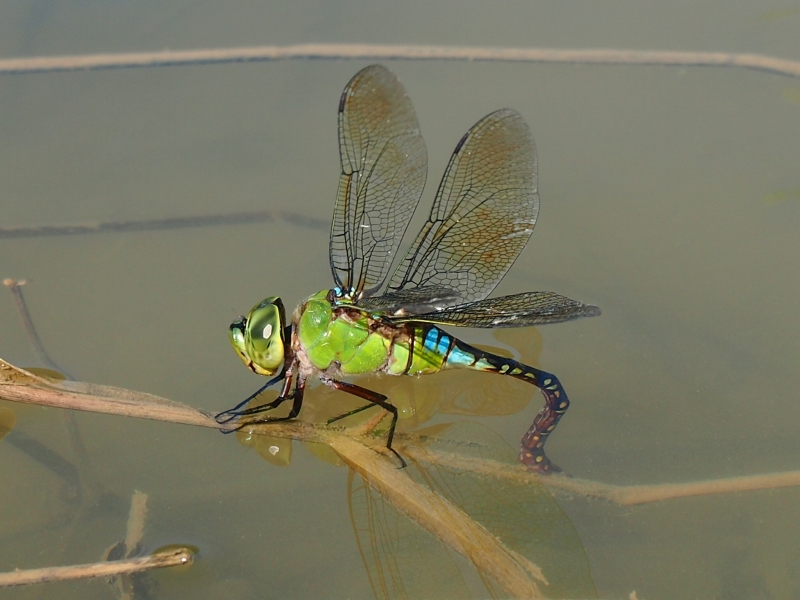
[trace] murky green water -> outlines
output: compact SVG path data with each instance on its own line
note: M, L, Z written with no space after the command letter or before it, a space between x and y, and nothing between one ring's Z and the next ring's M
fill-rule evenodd
M498 107L514 107L527 119L538 145L542 211L531 243L499 288L499 293L549 289L603 307L601 318L542 328L541 367L558 375L574 403L547 446L554 461L574 476L621 484L677 482L800 469L798 368L800 329L796 298L800 292L800 168L800 81L769 74L722 69L454 63L392 62L415 104L430 157L428 203L456 140L479 118ZM341 89L363 61L290 61L284 62L0 77L0 227L146 219L273 209L328 220L338 177L335 110ZM289 468L274 467L230 436L174 425L79 413L75 416L91 464L82 464L83 498L66 495L64 481L5 440L0 446L0 570L91 562L124 534L129 498L135 488L150 495L146 547L188 542L201 548L201 560L185 571L156 573L157 598L372 597L348 511L347 469L322 462L297 443ZM213 228L0 240L0 277L28 278L24 292L42 338L52 358L77 378L151 392L213 411L230 407L262 383L243 368L227 343L229 321L268 294L280 294L289 305L330 284L326 229L274 222ZM297 3L286 5L72 3L33 0L0 7L0 57L199 48L326 41L736 51L799 59L798 12L753 2L647 6L629 3L392 5ZM668 501L633 509L557 494L581 539L600 598L681 598L800 598L800 489ZM17 429L76 462L61 412L2 403L16 412ZM0 356L20 366L38 365L9 295L0 296ZM98 581L1 591L2 598L111 598ZM522 414L477 418L515 446L540 405L538 393ZM435 380L407 381L416 390L434 389ZM466 339L492 343L490 335L466 333Z

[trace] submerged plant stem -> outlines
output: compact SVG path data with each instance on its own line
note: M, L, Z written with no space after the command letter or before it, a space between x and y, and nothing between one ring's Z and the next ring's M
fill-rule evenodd
M78 471L73 465L34 439L15 431L8 441L64 479L70 487L67 495L75 501L79 501L83 495L84 480L88 480L90 486L95 492L102 493L100 486L96 484L96 478L92 463L83 443L83 439L73 413L67 411L62 414L71 446L80 465L83 477L79 476ZM39 360L49 368L62 374L68 379L74 379L67 371L55 363L46 350L35 326L22 291L22 286L26 284L26 280L18 280L7 278L2 282L11 292L24 328ZM69 474L70 478L65 478L64 474Z
M143 538L144 528L148 510L147 507L148 495L138 490L135 490L132 498L124 543L126 552L125 557L131 557L136 551Z
M328 223L324 220L299 214L282 211L263 210L259 211L210 215L204 215L128 221L105 221L90 223L59 225L45 225L21 227L0 227L0 239L96 234L116 232L133 232L167 230L261 223L272 221L283 221L301 227L324 230L328 229Z
M38 357L47 367L56 371L60 372L70 378L68 374L52 360L43 345L34 324L23 295L22 286L26 284L26 280L18 280L7 278L2 282L11 292L24 327Z
M634 505L680 498L766 489L800 486L800 471L782 472L676 484L665 484L620 486L558 475L543 480L549 487L608 500L618 505Z
M800 486L800 471L783 472L674 484L664 484L621 486L572 477L556 473L541 477L540 480L549 488L601 499L620 505L633 505L687 497ZM457 453L429 456L429 450L422 451L413 444L402 447L402 452L414 460L427 463L434 462L503 480L522 482L536 476L521 465L511 465L490 460L458 455Z

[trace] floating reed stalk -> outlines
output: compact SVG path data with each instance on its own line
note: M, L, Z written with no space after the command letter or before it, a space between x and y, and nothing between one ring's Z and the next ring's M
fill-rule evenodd
M189 549L181 548L133 559L103 562L89 564L14 571L0 574L0 587L7 587L78 579L115 576L143 571L151 569L190 564L193 560L193 554Z
M0 74L41 73L45 72L147 67L253 62L294 59L437 60L484 61L542 63L726 67L753 69L791 77L800 77L800 62L762 55L718 52L692 52L604 49L505 48L501 47L468 47L421 45L341 44L308 43L296 45L206 49L196 50L22 58L0 60Z
M214 420L211 413L153 395L104 385L70 382L55 383L18 368L0 359L0 399L39 405L163 421L226 430ZM620 486L556 475L549 475L540 479L549 487L607 500L616 504L631 505L685 497L787 487L800 485L800 471L787 472L686 483L637 486ZM433 460L440 464L486 474L499 479L533 480L539 477L519 465L511 465L452 453L436 454L427 450L423 453L415 449L415 438L413 434L397 434L398 447L411 458L425 462ZM276 437L323 443L334 447L339 439L352 440L352 436L338 428L293 421L247 426L255 432ZM378 454L379 448L370 448L377 458L382 460Z

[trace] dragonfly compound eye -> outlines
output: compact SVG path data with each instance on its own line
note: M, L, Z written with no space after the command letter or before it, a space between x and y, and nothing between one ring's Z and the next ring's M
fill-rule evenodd
M229 338L234 349L237 354L244 363L248 365L250 361L247 355L245 347L245 329L246 321L245 317L240 317L230 325L229 332Z
M242 353L248 358L244 361L255 372L262 375L272 375L282 368L284 363L285 349L283 335L284 330L283 315L283 306L279 298L270 296L252 309L244 325ZM239 352L237 345L237 335L234 331L236 323L231 326L231 339L235 349Z

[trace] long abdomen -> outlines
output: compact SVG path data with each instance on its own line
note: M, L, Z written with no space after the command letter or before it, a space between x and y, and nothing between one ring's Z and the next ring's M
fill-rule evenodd
M547 472L558 470L545 455L544 443L570 405L567 395L556 376L511 359L506 358L478 349L455 338L433 325L416 325L414 329L413 342L410 346L412 353L408 360L406 374L417 374L437 372L447 368L465 368L511 376L533 384L541 390L547 402L521 440L520 460L531 469L540 472Z

